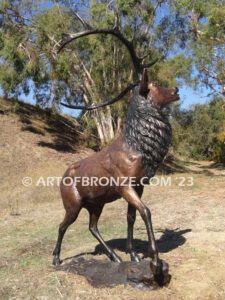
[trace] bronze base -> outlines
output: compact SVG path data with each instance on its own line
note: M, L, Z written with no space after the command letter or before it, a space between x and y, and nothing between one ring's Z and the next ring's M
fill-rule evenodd
M143 290L154 290L160 287L167 285L169 282L171 277L168 272L169 270L168 264L166 262L161 260L160 267L158 270L158 274L154 276L151 270L150 265L150 261L144 260L140 262L133 262L127 261L119 263L104 260L104 261L95 259L87 260L80 258L60 266L54 267L58 270L61 270L84 276L92 286L100 288L111 287L122 284L128 285L128 284L135 288Z

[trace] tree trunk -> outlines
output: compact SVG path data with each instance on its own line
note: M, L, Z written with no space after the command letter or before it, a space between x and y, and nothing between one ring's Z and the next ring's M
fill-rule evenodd
M114 138L114 132L112 120L111 110L110 106L107 106L107 117L109 129L109 136L111 140Z
M117 136L121 133L121 129L122 121L121 117L118 117L117 121L116 136Z
M106 143L105 138L103 131L101 122L99 120L98 115L97 117L95 111L93 114L93 118L96 125L97 130L101 145L104 145Z
M105 142L106 144L109 140L109 136L107 128L106 118L104 113L101 109L99 112L99 116L102 128L103 134L104 136Z
M96 126L101 145L104 145L106 143L105 138L102 127L101 122L99 120L99 115L97 110L95 111L93 111L92 115ZM90 102L89 101L88 98L86 94L84 94L84 100L86 104Z

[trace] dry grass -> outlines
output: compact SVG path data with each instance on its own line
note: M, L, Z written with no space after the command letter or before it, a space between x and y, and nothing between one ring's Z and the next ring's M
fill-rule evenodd
M51 266L53 249L56 241L58 226L65 214L57 187L36 187L35 182L41 176L61 176L69 163L89 154L84 150L77 153L63 153L51 148L38 146L39 141L44 138L48 138L51 144L52 135L47 135L43 128L43 123L39 119L39 130L43 131L45 135L21 130L22 126L20 118L9 113L0 117L1 131L1 146L0 150L1 160L0 171L2 175L0 180L1 196L0 204L1 210L0 238L1 242L0 255L0 299L134 299L225 299L225 241L224 222L225 218L224 169L211 168L208 162L191 162L187 164L188 173L176 173L171 176L171 186L146 187L142 200L151 208L154 229L160 251L160 257L169 263L172 280L168 287L155 291L144 291L136 290L129 286L118 286L114 288L97 289L90 286L83 277L61 271L57 271ZM82 210L77 221L69 229L65 236L62 248L62 258L68 262L69 258L87 252L93 252L98 243L88 231L88 214ZM126 238L126 203L122 199L105 207L99 223L99 229L106 241ZM135 227L135 237L141 246L138 252L145 253L146 245L146 231L142 220L138 215ZM182 176L186 178L186 184L189 176L194 178L194 186L178 186ZM32 176L33 184L29 187L22 186L21 181L24 176ZM115 251L125 260L129 258L120 247ZM87 258L93 257L92 253L83 255ZM94 257L100 259L107 259L104 255Z

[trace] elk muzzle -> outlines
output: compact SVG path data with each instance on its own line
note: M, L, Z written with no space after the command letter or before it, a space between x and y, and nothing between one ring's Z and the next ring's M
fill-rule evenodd
M151 83L148 85L149 91L149 95L152 99L157 109L161 109L160 110L172 102L179 100L179 96L178 93L179 89L177 87L173 88L164 88L160 87L153 83Z

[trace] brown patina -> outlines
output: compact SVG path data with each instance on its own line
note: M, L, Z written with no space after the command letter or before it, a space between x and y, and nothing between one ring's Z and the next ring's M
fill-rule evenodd
M65 217L59 228L58 240L53 255L54 255L53 264L56 265L60 264L60 260L59 256L63 237L67 229L76 219L82 208L87 209L90 215L89 229L103 247L108 257L115 262L121 262L121 258L105 243L98 231L97 224L102 211L105 204L116 200L122 197L127 201L128 205L127 219L128 223L127 250L131 256L131 260L139 262L140 259L133 249L133 228L136 216L136 210L138 210L146 226L149 243L149 255L152 259L151 266L153 272L156 276L162 269L162 261L159 260L158 253L152 227L150 210L141 200L144 185L139 184L142 177L151 178L167 152L170 143L171 129L168 120L162 111L163 108L170 103L179 99L177 88L162 88L153 83L149 83L146 70L144 70L139 86L135 88L129 108L126 129L113 143L101 151L85 159L79 161L71 165L64 174L63 179L60 186L63 203L66 211ZM83 186L81 182L75 182L73 178L81 178L87 177L91 180L92 177L99 179L103 177L108 179L113 178L121 183L124 182L124 178L129 178L134 177L136 186L132 186L127 184L119 185L108 185L104 186L99 184L87 185Z

